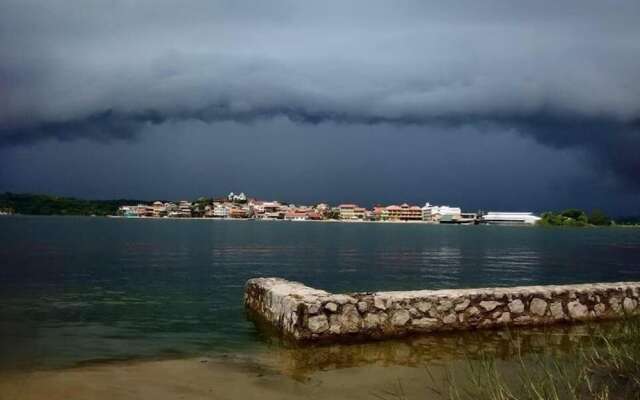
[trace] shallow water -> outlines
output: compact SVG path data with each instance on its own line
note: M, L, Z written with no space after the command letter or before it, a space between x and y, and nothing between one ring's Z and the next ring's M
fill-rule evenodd
M244 316L242 301L243 282L254 276L279 276L336 292L348 291L497 286L631 280L640 280L640 229L555 229L481 226L444 226L405 224L361 224L178 220L140 220L69 217L17 217L0 217L0 368L59 367L99 360L191 357L196 355L280 350L280 346L269 341Z
M594 325L555 326L544 328L495 331L462 332L369 343L294 348L288 347L275 347L263 352L220 354L213 357L204 357L148 361L90 362L71 368L28 371L11 371L0 375L0 399L23 400L86 398L99 400L116 399L129 400L145 398L161 399L300 399L446 399L452 381L458 391L469 384L469 373L483 364L483 356L491 356L501 377L517 388L519 384L517 372L523 361L529 374L539 366L536 360L552 358L562 363L574 356L582 344L589 345L593 336L603 332L615 335L622 326L621 321Z

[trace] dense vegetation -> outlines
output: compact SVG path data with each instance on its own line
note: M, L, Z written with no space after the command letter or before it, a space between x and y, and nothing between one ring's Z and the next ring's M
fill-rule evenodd
M617 218L614 222L618 225L640 225L640 216L635 216L637 217L625 217Z
M549 212L543 213L539 222L540 225L557 226L607 226L612 223L611 219L602 211L597 209L588 214L582 210L578 209L568 209L559 213Z
M32 194L18 194L6 192L0 195L0 210L5 210L20 214L45 215L93 215L102 216L115 214L119 206L126 204L136 204L141 201L120 199L116 200L83 200L74 198Z

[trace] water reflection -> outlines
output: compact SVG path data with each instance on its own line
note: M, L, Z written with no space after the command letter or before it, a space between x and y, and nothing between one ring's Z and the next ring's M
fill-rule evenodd
M624 322L608 322L603 324L563 325L550 327L507 330L483 330L467 332L435 334L369 343L324 345L305 347L290 347L278 345L273 347L277 363L285 374L302 377L321 371L374 365L379 366L394 366L421 367L435 363L477 359L481 355L490 355L500 360L511 361L521 356L543 353L547 355L557 356L576 351L578 345L590 343L593 337L604 333L613 334L623 328Z
M422 251L420 255L420 265L421 278L434 283L435 288L444 287L454 287L460 282L463 271L462 264L462 252L460 248L446 246L434 249Z
M531 284L539 279L537 270L541 263L541 255L539 251L535 249L523 247L501 248L494 248L493 247L485 249L480 263L482 272L490 276L498 277L498 279L506 279L507 283L515 281L521 285Z

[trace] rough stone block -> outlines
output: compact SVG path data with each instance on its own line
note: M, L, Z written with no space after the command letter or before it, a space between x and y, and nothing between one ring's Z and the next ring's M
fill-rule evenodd
M631 312L635 310L637 303L637 301L627 297L627 298L624 299L623 303L623 307L624 311L629 312Z
M407 310L401 310L394 312L391 317L391 321L392 325L397 326L403 326L411 319L410 314Z
M308 327L312 333L321 333L329 329L329 325L327 317L324 315L318 315L313 317L309 318L308 323L307 322Z
M580 320L581 319L585 319L588 315L588 307L576 300L568 303L567 306L568 311L571 318Z
M567 322L622 317L630 313L640 313L637 295L640 291L640 282L611 283L574 285L471 289L426 290L370 293L334 294L277 278L256 278L248 281L245 288L245 304L251 315L256 315L270 323L283 335L297 341L330 341L346 339L389 338L415 332L431 332L454 329L459 330L514 325L532 325L563 321ZM527 299L527 308L523 299Z
M535 315L541 316L541 317L545 315L547 310L547 303L546 301L539 298L534 298L531 302L530 307L530 311Z
M387 308L385 300L380 297L374 297L374 305L377 309L384 310Z
M516 300L511 301L508 306L511 313L515 313L519 314L524 312L524 304L520 299L516 299Z
M460 311L464 311L470 304L470 300L468 299L464 299L463 301L455 305L455 311L460 312Z
M412 320L411 325L420 328L435 328L441 325L440 321L438 319L430 318L425 318L427 317L419 319Z
M497 307L501 305L501 303L496 301L481 301L479 304L480 307L487 311L491 311L495 309Z
M324 308L328 311L332 313L333 313L337 312L338 308L338 306L336 303L330 302L326 304L325 304Z
M431 304L427 302L422 301L420 302L419 302L415 305L418 310L423 313L427 313L431 308L432 306Z
M505 324L511 321L511 317L509 312L505 312L501 314L501 315L497 320L498 323Z
M563 305L561 301L557 301L552 303L551 302L550 308L551 314L554 319L559 320L564 318L565 316L563 309Z

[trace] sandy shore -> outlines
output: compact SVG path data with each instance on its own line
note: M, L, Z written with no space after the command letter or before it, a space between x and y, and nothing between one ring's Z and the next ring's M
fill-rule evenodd
M225 361L209 359L189 359L130 363L115 363L59 370L12 373L0 376L0 400L58 400L79 399L96 400L119 399L152 399L156 400L181 399L191 400L200 399L363 399L392 398L401 391L412 398L437 399L437 396L429 395L425 369L412 367L372 365L314 372L303 377L288 375L275 366L247 361ZM436 373L441 370L434 365Z

